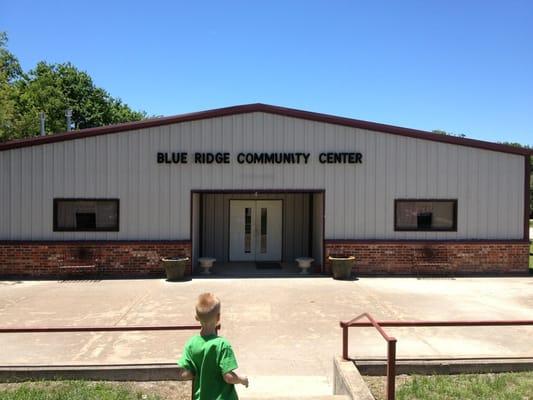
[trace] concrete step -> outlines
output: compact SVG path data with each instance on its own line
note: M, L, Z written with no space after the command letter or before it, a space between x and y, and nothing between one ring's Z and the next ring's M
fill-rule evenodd
M265 400L269 399L276 400L291 400L304 399L308 400L331 399L344 400L345 398L332 396L333 391L332 386L327 377L321 376L310 376L306 375L296 376L263 376L250 374L249 378L250 380L249 387L246 388L240 385L236 386L239 395L239 399L258 400Z

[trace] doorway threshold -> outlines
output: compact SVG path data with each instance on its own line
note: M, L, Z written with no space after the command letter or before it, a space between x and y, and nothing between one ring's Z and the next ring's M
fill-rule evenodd
M314 273L302 274L296 263L280 262L282 263L273 263L272 268L265 268L264 263L246 262L231 262L229 263L215 264L208 275L204 274L199 270L194 271L193 276L194 279L203 278L207 279L228 278L306 278L329 277L329 275L324 275L321 273ZM273 267L277 264L280 266Z

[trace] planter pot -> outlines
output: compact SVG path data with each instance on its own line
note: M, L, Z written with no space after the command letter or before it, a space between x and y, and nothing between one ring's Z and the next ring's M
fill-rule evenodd
M309 269L314 261L314 259L309 257L300 257L295 259L296 263L297 261L298 266L301 270L300 274L306 275L309 274Z
M166 274L167 280L171 281L182 280L184 277L185 270L189 259L188 257L184 257L180 258L164 258L160 261L165 270Z
M329 260L331 261L333 278L341 280L346 280L351 279L352 270L355 264L355 256L328 256Z
M213 265L216 260L215 258L207 257L199 257L198 261L200 265L203 270L202 274L207 275L211 274L210 270L213 266Z

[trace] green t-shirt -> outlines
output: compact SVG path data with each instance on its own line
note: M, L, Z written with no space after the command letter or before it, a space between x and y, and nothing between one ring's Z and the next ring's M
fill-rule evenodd
M195 375L193 391L195 400L239 400L234 385L226 383L223 378L223 374L233 371L238 367L236 359L232 348L230 344L225 338L215 335L204 336L196 335L189 339L184 348L183 354L178 362L179 366L190 371Z

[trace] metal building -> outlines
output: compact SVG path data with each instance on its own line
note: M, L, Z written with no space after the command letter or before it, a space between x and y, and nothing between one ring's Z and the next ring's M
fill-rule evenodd
M221 268L232 263L261 261L292 263L299 256L313 257L316 272L329 272L327 256L334 253L355 254L357 272L367 274L458 273L526 273L528 264L529 150L328 115L260 104L253 104L63 133L0 144L0 276L48 276L83 273L126 276L160 274L159 257L178 254L191 256L191 269L196 269L198 256L214 256Z

